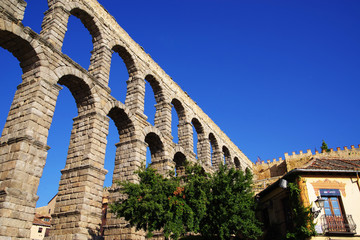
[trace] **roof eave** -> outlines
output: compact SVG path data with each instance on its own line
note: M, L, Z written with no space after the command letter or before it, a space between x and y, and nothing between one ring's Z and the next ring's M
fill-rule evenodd
M318 173L325 174L323 173L333 174L335 173L343 175L357 174L360 171L352 170L337 170L317 169L304 169L300 168L298 169L294 169L287 173L272 184L257 194L256 195L260 196L260 197L265 195L272 190L278 187L279 186L279 182L283 179L287 180L293 176L294 175L300 174L303 173L303 174L310 173Z

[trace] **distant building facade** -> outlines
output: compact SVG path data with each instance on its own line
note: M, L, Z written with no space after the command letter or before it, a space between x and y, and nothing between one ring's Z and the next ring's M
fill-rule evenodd
M32 226L30 230L30 239L33 240L40 240L44 239L44 237L48 236L49 230L51 226L51 218L49 215L45 215L35 214L35 217Z

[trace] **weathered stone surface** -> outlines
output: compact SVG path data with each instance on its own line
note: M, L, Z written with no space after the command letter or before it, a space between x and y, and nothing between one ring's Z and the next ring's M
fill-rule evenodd
M112 16L95 0L48 0L49 9L45 12L40 35L21 24L26 6L26 2L22 0L2 0L0 4L0 47L8 50L17 58L23 71L22 82L18 87L0 139L0 239L28 239L37 199L36 193L46 160L48 148L47 139L61 85L67 87L75 98L79 115L74 119L67 159L58 188L58 195L49 239L89 239L98 235L101 222L101 205L105 175L104 162L109 124L109 119L115 122L119 135L116 154L113 181L121 180L138 181L133 172L146 162L146 147L150 148L153 167L164 173L176 167L180 175L183 171L182 164L185 159L193 162L200 161L206 171L212 172L223 162L243 169L253 167L249 160L196 104L151 58L116 22ZM92 36L94 45L88 71L78 64L61 52L70 14L79 17ZM121 103L111 95L108 83L111 60L113 52L120 55L125 62L129 75L125 102ZM144 239L144 233L135 231L123 220L108 214L104 234L106 239ZM155 125L151 125L144 114L145 81L150 82L156 101ZM179 121L178 132L179 144L174 143L171 131L171 111L173 106L176 110ZM119 193L113 190L117 187L114 183L110 190L109 201L115 201L121 197ZM198 136L197 147L197 157L193 150L193 125Z

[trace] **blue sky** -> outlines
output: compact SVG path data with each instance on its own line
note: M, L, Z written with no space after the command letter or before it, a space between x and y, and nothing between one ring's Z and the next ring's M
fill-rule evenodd
M101 0L100 2L139 45L169 74L253 162L259 157L264 160L282 157L284 153L302 150L320 148L323 138L333 148L359 144L360 124L359 102L360 72L360 2L353 0L283 1L225 0L121 1ZM64 168L72 123L72 118L77 115L75 102L65 86L60 94L48 140L49 150L47 163L40 184L38 206L45 205L57 191L60 170ZM16 86L21 82L21 71L17 59L8 52L0 48L0 64L2 87L0 91L0 125L4 125ZM65 37L63 51L86 69L88 65L92 48L91 37L77 18L70 17L69 29ZM120 56L113 56L110 76L110 85L113 94L120 102L125 100L127 73ZM44 12L47 8L47 0L29 0L23 23L39 33ZM113 145L118 141L116 129L111 121L105 165L111 175L115 149ZM150 87L147 85L145 111L152 122L155 102ZM105 185L110 185L112 177L107 175Z

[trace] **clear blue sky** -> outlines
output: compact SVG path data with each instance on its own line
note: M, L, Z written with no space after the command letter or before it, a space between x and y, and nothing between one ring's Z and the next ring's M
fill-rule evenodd
M251 0L222 0L124 1L103 0L99 1L139 45L169 74L252 161L256 161L258 156L263 160L282 157L284 152L319 149L323 138L331 148L360 144L359 138L360 130L359 95L360 81L360 1L350 0L320 0L316 1L292 0L257 1ZM60 94L48 140L49 150L48 159L38 193L40 197L38 206L45 205L57 191L60 169L64 168L72 123L72 118L76 116L75 102L65 86ZM2 87L0 91L0 125L4 125L16 86L21 82L21 71L17 59L5 50L0 49L0 66ZM64 44L63 51L84 67L88 67L92 46L90 34L75 17L71 17ZM127 73L120 56L113 56L109 87L113 88L113 95L121 101L125 100ZM43 14L47 8L47 0L28 0L28 7L25 14L24 25L30 27L36 32L40 33ZM105 166L111 174L114 156L114 145L118 139L115 127L111 122ZM151 88L147 87L145 113L152 115L154 102ZM111 176L107 176L105 185L110 186Z

